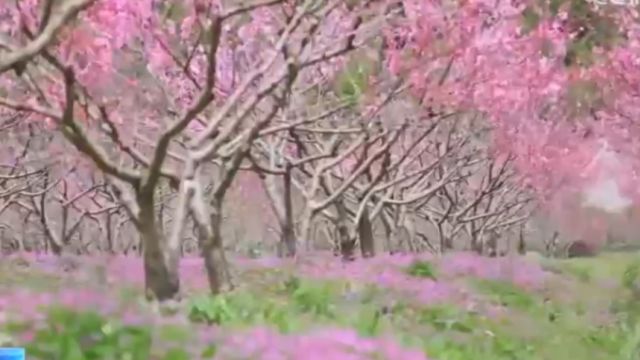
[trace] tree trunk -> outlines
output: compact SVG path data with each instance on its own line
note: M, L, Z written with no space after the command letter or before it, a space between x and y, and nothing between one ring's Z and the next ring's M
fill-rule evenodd
M365 208L358 222L358 235L360 242L360 246L362 257L366 258L375 256L375 248L373 230L368 210L369 209Z
M180 283L178 271L178 254L171 254L166 248L163 243L162 235L153 227L141 231L141 236L143 240L143 256L145 276L145 286L148 298L162 301L172 299L178 296L180 289Z
M143 252L143 258L145 277L145 286L147 298L150 300L154 299L159 301L163 301L176 298L179 294L180 288L180 283L178 270L179 260L179 254L170 252L163 234L158 229L155 219L153 200L148 197L142 200L139 195L138 204L145 205L140 207L139 230Z
M296 237L293 222L292 205L291 182L291 166L288 162L285 167L285 172L283 182L284 218L281 222L281 240L282 248L284 251L283 255L287 257L294 257L297 251L296 246Z
M349 261L354 260L355 256L354 254L355 250L355 238L350 237L348 229L344 221L340 220L337 230L338 232L340 248L340 252L343 260Z
M57 256L61 256L63 251L63 247L55 242L56 241L51 238L48 238L48 244L53 254ZM47 251L49 248L49 247L47 247Z
M261 177L262 183L269 198L280 228L280 240L277 246L277 252L279 257L294 257L297 251L296 246L297 241L293 222L292 207L291 176L292 166L286 162L283 177L283 183L282 192L279 191L278 183L276 181L280 177L275 175L265 175Z
M518 250L518 254L521 255L525 255L526 253L526 243L524 233L524 227L521 227L519 233Z
M550 257L554 257L556 255L558 239L559 237L559 233L558 231L554 231L553 235L551 237L548 241L545 242L545 249L546 255Z
M315 214L312 209L306 208L303 213L299 230L299 239L307 243L311 242L312 230L312 224Z
M285 223L280 225L281 229L280 239L280 243L278 247L278 256L283 257L293 257L297 254L296 238L293 223Z
M222 217L221 206L218 204L213 207L210 217L212 227L209 236L203 238L201 242L202 249L202 253L207 273L210 290L214 295L220 294L230 282L223 245L222 236L220 229L221 221Z
M484 238L485 234L481 231L474 231L473 233L472 231L471 246L471 250L481 256L484 250Z
M381 217L381 222L383 226L385 235L385 241L386 247L385 251L388 253L392 254L395 252L393 248L392 241L392 235L394 231L392 227L392 220L387 217L383 210Z
M416 253L417 251L415 244L416 244L416 232L417 234L415 222L413 218L407 211L403 211L402 225L407 231L407 248L410 253Z
M341 199L336 201L336 205L338 218L336 223L339 240L340 252L342 256L343 260L350 261L354 259L355 245L355 238L351 237L349 233L349 229L346 220L348 215L343 203Z
M498 255L498 249L497 251L498 243L498 238L496 234L491 233L487 239L486 244L485 250L486 254L490 257L497 257Z

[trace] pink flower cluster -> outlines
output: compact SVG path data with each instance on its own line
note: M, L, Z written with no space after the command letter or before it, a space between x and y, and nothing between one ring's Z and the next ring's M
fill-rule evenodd
M516 166L529 177L529 183L544 195L555 192L563 182L581 187L588 174L583 173L600 149L598 140L603 138L624 156L625 163L633 170L638 170L640 149L637 139L637 103L640 96L636 80L640 73L640 62L637 55L640 44L639 11L632 7L609 12L594 10L594 18L588 21L610 21L594 36L601 36L605 27L620 34L628 40L605 40L610 47L594 44L590 64L583 66L567 63L567 57L582 28L569 9L569 3L562 3L557 14L553 15L532 1L501 1L472 0L448 4L435 0L403 0L407 20L387 31L393 50L388 53L389 69L408 76L416 93L429 106L463 107L484 112L496 127L495 145L503 152L517 155ZM525 29L523 12L536 11L539 20L532 29ZM637 171L620 172L636 186L630 186L630 193L639 193Z
M355 331L348 329L323 329L312 333L296 335L283 335L266 328L254 328L245 333L241 333L230 336L221 347L218 354L219 359L233 359L290 360L304 359L309 360L360 360L377 359L394 360L398 359L409 360L429 360L422 351L407 349L388 339L376 339L360 337Z
M487 258L474 253L456 252L438 258L433 256L408 254L400 255L383 255L370 259L359 259L353 262L345 263L329 254L316 253L301 257L295 261L272 258L242 260L243 266L252 267L291 267L299 276L328 280L350 280L356 282L370 284L412 295L420 302L426 304L440 303L457 299L462 300L467 298L468 290L451 280L463 276L504 281L509 282L524 289L535 290L543 288L549 276L540 265L521 257ZM432 263L437 272L437 279L421 278L408 275L406 269L415 261L428 261Z
M498 280L510 282L517 286L527 289L538 289L542 287L549 275L542 269L540 265L519 257L490 258L479 256L474 253L456 253L445 256L440 262L440 268L443 273L456 276L460 275L471 276L484 279Z

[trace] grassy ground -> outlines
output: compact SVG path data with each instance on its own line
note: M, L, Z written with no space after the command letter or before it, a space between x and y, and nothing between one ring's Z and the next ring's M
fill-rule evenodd
M454 254L442 259L402 257L385 257L346 265L321 255L297 262L239 260L234 262L236 291L214 298L207 295L199 262L192 260L182 268L186 298L182 303L160 308L146 304L141 299L139 266L133 258L107 262L81 260L73 271L65 271L52 260L16 259L0 262L0 319L4 319L0 341L8 345L27 346L30 358L71 360L92 359L299 359L426 359L449 360L554 359L625 360L640 359L640 323L636 319L638 298L634 297L635 279L640 271L637 254L611 253L588 259L552 260L539 258L485 259L466 254Z

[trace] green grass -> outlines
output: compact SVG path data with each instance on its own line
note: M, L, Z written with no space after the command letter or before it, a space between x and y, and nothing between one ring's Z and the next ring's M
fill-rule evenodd
M427 261L417 261L412 263L407 270L408 274L415 277L429 278L435 280L437 277L435 268L433 264Z
M239 281L242 285L236 291L214 298L200 291L190 295L181 311L191 321L202 326L213 325L235 330L266 325L286 334L295 334L319 327L351 327L364 337L392 337L404 344L422 349L434 360L543 360L548 359L631 360L640 359L640 302L633 290L640 275L640 257L636 254L613 253L586 259L552 260L544 258L546 268L554 269L554 279L542 290L526 291L508 282L491 280L462 279L480 304L480 309L495 307L502 311L499 316L486 311L468 308L462 304L421 305L390 290L348 281L317 281L296 276L294 270L251 270L243 272ZM178 344L163 358L179 360L189 355L180 350L179 344L189 340L188 326L166 326L152 331L153 327L130 328L117 325L117 319L102 319L99 315L60 311L51 313L46 326L28 346L32 353L47 357L66 356L70 359L97 359L134 354L134 360L150 357L149 338L153 333L164 341ZM25 282L31 287L49 291L52 282L50 276L27 270L20 274L3 272L0 266L0 286L17 286L16 281ZM428 262L416 262L404 269L411 277L438 279L438 268ZM73 339L80 338L82 333L96 333L100 349L81 349ZM20 330L20 324L9 324L0 332L3 336ZM137 296L136 291L121 291L127 302ZM92 356L79 357L79 352L90 352ZM63 325L65 331L49 331ZM61 284L60 278L52 283Z
M491 280L476 280L474 283L477 290L481 293L489 296L493 302L496 302L503 306L514 309L529 309L536 306L536 299L531 295L512 284L507 282Z
M62 283L63 279L53 274L35 271L31 268L27 262L12 260L14 261L0 261L0 289L4 288L23 287L32 289L53 290L59 287Z
M608 279L612 278L619 279L629 265L635 261L640 260L640 254L633 252L628 253L616 252L608 252L592 258L577 258L558 260L553 260L558 264L560 268L564 268L573 269L573 271L584 272L588 273L591 278L598 279Z

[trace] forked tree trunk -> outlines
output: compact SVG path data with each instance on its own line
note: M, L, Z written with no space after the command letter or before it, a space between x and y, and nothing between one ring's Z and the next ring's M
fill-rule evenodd
M163 301L173 299L179 295L180 289L180 282L178 270L179 258L179 253L172 253L168 247L165 237L158 229L155 219L153 200L147 197L146 201L137 201L141 205L138 230L141 238L141 245L143 249L143 262L144 266L146 295L149 300L156 299L154 300Z

